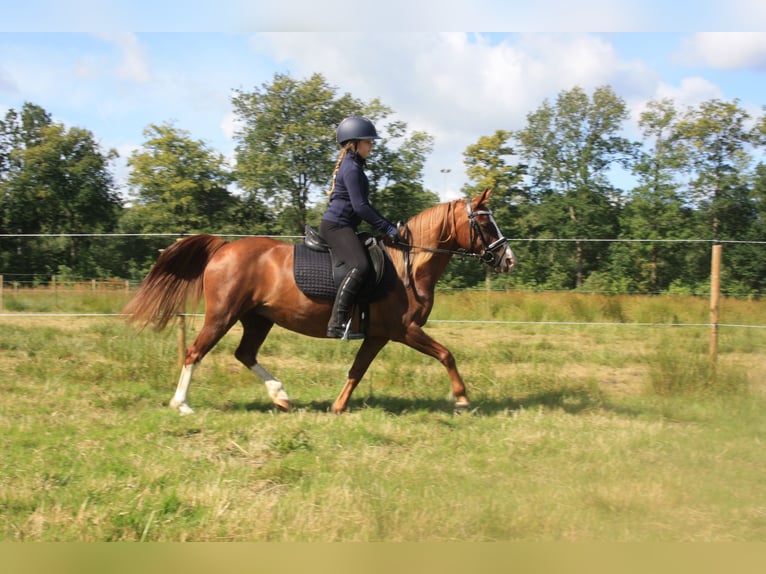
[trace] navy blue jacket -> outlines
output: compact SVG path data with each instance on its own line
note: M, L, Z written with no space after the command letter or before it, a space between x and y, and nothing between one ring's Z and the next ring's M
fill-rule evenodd
M395 234L398 229L369 204L368 197L370 192L368 179L364 171L365 159L353 153L348 153L342 161L336 176L334 189L329 201L329 205L322 219L324 219L341 226L348 226L356 230L359 224L364 220L385 234Z

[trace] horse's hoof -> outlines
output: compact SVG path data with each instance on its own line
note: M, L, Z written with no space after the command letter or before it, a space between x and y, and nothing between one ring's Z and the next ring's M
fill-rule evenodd
M289 412L291 409L291 402L286 399L278 399L274 400L274 404L277 409L282 412Z
M177 401L174 399L170 401L169 406L171 409L176 410L182 415L188 415L194 413L193 409L190 408L187 403Z
M455 402L454 406L454 410L456 414L461 414L467 411L470 407L470 403L466 397L459 397Z
M340 415L344 413L346 409L346 407L337 405L338 404L333 404L332 409L331 407L331 412L336 415Z

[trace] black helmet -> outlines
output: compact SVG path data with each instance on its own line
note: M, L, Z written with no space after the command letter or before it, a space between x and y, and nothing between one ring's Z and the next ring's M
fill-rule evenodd
M376 131L374 124L367 118L359 116L350 116L341 121L337 129L336 134L337 142L341 145L350 140L373 139L380 139Z

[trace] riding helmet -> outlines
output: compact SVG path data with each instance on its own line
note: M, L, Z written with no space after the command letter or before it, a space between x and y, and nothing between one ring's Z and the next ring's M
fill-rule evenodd
M380 138L373 123L367 118L360 116L350 116L341 121L336 132L337 142L341 145L350 140L375 139L380 139Z

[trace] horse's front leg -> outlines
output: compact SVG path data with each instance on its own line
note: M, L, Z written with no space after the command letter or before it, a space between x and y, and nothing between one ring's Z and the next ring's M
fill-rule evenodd
M347 380L343 388L333 404L332 409L333 413L339 414L345 411L351 396L354 390L361 380L372 362L379 352L388 342L387 338L373 338L365 339L360 347L350 370L349 371Z
M458 371L454 357L450 351L445 347L426 334L419 325L412 323L409 327L405 336L404 343L413 348L427 355L435 358L444 365L448 372L451 382L451 396L455 402L456 409L465 409L470 405L463 380Z

